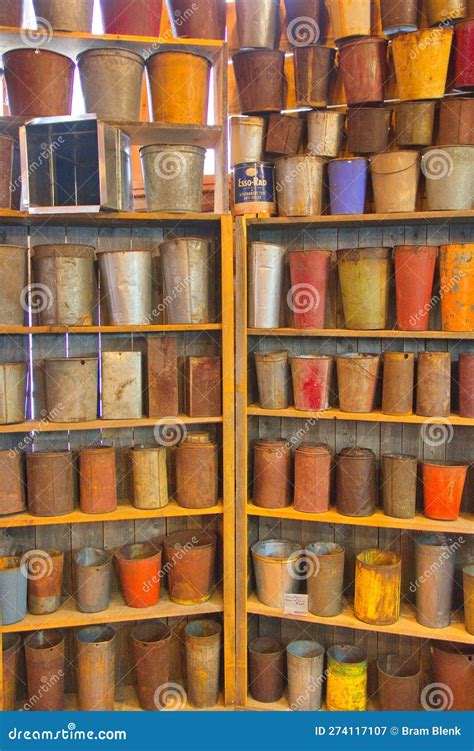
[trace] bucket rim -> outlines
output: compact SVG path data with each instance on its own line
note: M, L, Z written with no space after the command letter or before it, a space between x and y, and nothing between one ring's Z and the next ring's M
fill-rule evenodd
M249 250L255 247L261 247L279 251L285 254L288 250L282 245L274 243L270 243L263 241L252 241L249 246Z
M229 117L230 124L248 125L257 126L261 125L265 128L265 118L260 116L251 115L247 116L241 115L234 115Z
M279 564L298 560L302 555L301 546L297 543L290 540L282 540L273 538L268 540L260 540L254 543L251 547L251 552L253 556L259 560L269 563ZM280 556L280 557L265 555L259 551L259 548L271 544L275 544L283 546L288 546L290 551L287 555Z
M130 451L139 452L149 452L151 451L155 453L159 453L165 451L166 453L166 447L162 446L157 446L149 444L138 444L130 447Z
M51 450L48 449L44 450L29 451L25 453L28 461L31 458L39 457L60 456L66 456L69 458L73 458L73 452L67 449L59 450Z
M206 148L200 146L187 144L172 144L168 145L160 144L149 144L141 147L139 150L140 155L144 154L155 153L178 152L191 153L205 157L206 152Z
M442 144L444 145L426 147L422 149L421 153L423 158L431 152L437 153L444 150L449 149L459 149L463 150L467 149L469 150L474 149L474 144Z
M7 571L23 571L22 564L23 556L19 555L14 555L10 555L0 556L0 573L3 573Z
M115 558L119 561L135 562L138 561L148 561L158 559L162 556L163 546L160 544L155 545L150 542L142 542L140 543L130 543L123 546L115 552ZM142 553L137 556L133 555L135 553Z
M101 567L106 565L111 562L112 558L110 552L104 549L97 548L90 546L85 546L74 553L74 564L79 567L88 569L89 568ZM82 562L78 560L80 555L85 555L90 552L97 554L97 560L90 563Z
M210 69L213 63L208 59L204 53L197 52L188 50L175 49L169 50L165 49L161 49L156 51L152 54L144 61L146 66L148 66L149 62L158 56L167 54L170 55L175 55L177 54L182 55L186 55L200 58L206 61Z
M289 643L286 648L287 655L301 659L311 659L318 658L324 655L325 649L320 643L314 640L306 639L297 639L299 640L294 640ZM311 654L298 654L297 651L306 649L310 652L314 652Z
M279 49L249 48L245 48L247 49L242 49L236 52L232 55L232 60L248 56L267 56L277 58L284 61L285 57L285 51Z
M312 110L308 112L308 118L330 118L335 117L345 119L347 115L347 113L334 110L322 109L318 109L316 110Z
M443 34L453 35L454 33L453 28L444 28L436 27L438 28L427 27L429 28L419 29L419 27L416 31L404 33L396 36L392 41L392 44L401 41L405 38L410 37L412 40L416 34L417 37L431 36L433 32L437 32Z
M140 54L125 47L91 47L79 53L76 58L78 66L83 57L89 56L87 57L100 56L112 56L127 57L145 67L145 59Z
M3 134L0 134L0 140L4 140L12 142L14 144L16 144L16 140L11 136L5 133L1 133Z
M368 44L382 44L388 45L388 40L384 37L380 35L363 35L351 39L343 40L338 40L337 48L340 52L344 47L355 46L362 46Z
M342 162L350 164L350 163L360 161L366 162L368 167L370 160L368 157L336 157L338 158L331 159L329 162L329 169L331 165L332 164L338 162Z
M35 651L40 651L48 649L52 649L62 645L64 645L65 639L64 635L61 630L53 629L42 629L29 634L25 639L24 646ZM43 639L53 643L45 644L40 643Z
M171 239L164 240L158 243L158 248L168 245L175 244L180 244L190 242L197 242L205 244L209 247L212 241L212 238L205 238L194 236L187 236L185 237L178 237ZM156 252L156 248L153 252L155 254Z
M72 67L75 67L75 63L73 59L67 55L54 51L45 49L42 47L24 47L20 48L14 48L7 51L3 53L3 60L9 56L13 53L17 53L36 54L41 54L49 56L54 55L52 56L59 57L65 59L70 63Z
M153 252L152 249L142 248L126 248L122 249L118 248L119 249L102 249L104 250L96 249L97 258L103 255L121 253L147 253L151 254Z
M222 625L218 621L211 619L197 619L187 623L184 629L185 638L192 639L197 639L201 645L204 641L211 640L215 640L216 636L220 638L222 631ZM201 629L205 632L201 634L191 632ZM211 633L204 633L208 631Z
M284 654L285 650L285 645L279 640L272 637L260 636L250 640L247 650L253 654ZM267 649L261 648L265 645Z
M303 453L311 455L329 455L332 459L333 453L328 444L318 443L303 443L296 447L295 452Z
M336 252L338 261L342 260L346 257L355 256L360 256L362 259L366 254L369 259L378 259L385 260L391 258L392 251L392 247L384 246L377 246L375 247L368 247L352 248L338 249Z
M145 646L149 646L162 643L171 640L172 634L171 630L165 622L161 620L149 622L143 622L135 626L132 630L130 635L133 642ZM150 632L150 638L146 638L148 632ZM155 630L155 634L153 634L153 630ZM161 631L161 636L159 635Z
M27 368L28 364L29 363L23 362L4 362L0 363L0 368L8 367L10 368L14 366L20 366L26 368Z
M356 352L358 353L342 353L334 355L335 359L344 361L349 360L381 360L381 354L371 353L362 353Z
M404 150L382 152L370 157L370 169L373 174L378 175L392 175L401 173L412 169L419 164L421 157L421 152L417 150L410 150L402 149ZM386 157L391 157L394 155L399 155L410 156L412 159L409 164L397 169L386 169L378 172L373 166L386 159Z
M48 243L32 246L32 258L35 259L55 257L74 257L89 260L94 260L96 250L95 247L90 245L77 243ZM62 254L66 249L72 252L62 256Z
M26 246L19 245L13 244L0 244L0 251L3 249L19 249L26 252L28 251L28 247Z
M367 656L362 649L354 645L346 645L342 644L329 647L327 651L328 659L340 664L359 665L367 665L368 661Z
M382 353L383 360L388 359L395 356L397 360L398 359L409 360L414 360L416 354L412 352L394 351L386 351Z
M276 360L276 361L283 360L289 360L289 355L288 351L275 351L277 352L266 353L256 352L254 353L255 359L259 358L263 360L267 360L271 361Z
M447 534L441 533L432 533L428 534L425 534L415 538L415 545L433 548L449 549L452 543L452 539Z
M263 447L272 447L276 448L278 447L282 448L287 446L287 441L283 439L256 439L253 445L255 449L256 446Z
M467 471L471 465L469 462L465 462L461 463L457 461L441 460L428 460L421 462L422 469L425 467L429 467L448 468L446 469L453 468L464 469Z
M415 460L418 464L418 458L416 455L410 454L392 453L382 454L382 460L386 458L391 459L398 459Z
M310 355L290 355L289 358L290 362L293 361L307 360L320 361L334 361L334 355L314 354Z
M321 541L310 543L305 547L305 552L316 557L330 557L338 555L345 554L345 550L343 546L337 543Z
M109 452L115 452L115 447L113 443L108 444L104 444L88 446L85 446L79 449L79 456L80 456L88 452L92 452L103 451L105 450Z
M288 256L296 254L311 254L316 253L329 256L332 256L333 251L328 249L310 248L303 248L299 249L292 249L288 251Z
M117 636L117 631L111 626L91 625L78 629L75 634L75 641L85 645L99 645L110 644L114 642ZM90 639L86 637L93 637Z
M386 550L382 550L375 548L371 548L359 552L356 556L357 562L363 565L365 569L376 570L382 570L396 569L401 566L401 557L397 552ZM366 560L366 558L370 558L375 557L375 561Z
M415 660L411 658L408 659L398 654L389 654L380 656L377 660L377 667L380 672L389 677L394 677L403 679L417 677L421 674L421 668ZM390 664L393 660L399 667L390 669ZM402 670L404 674L399 674L398 670Z

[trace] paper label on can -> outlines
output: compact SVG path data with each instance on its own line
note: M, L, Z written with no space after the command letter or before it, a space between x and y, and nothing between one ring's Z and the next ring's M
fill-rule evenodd
M286 615L306 616L308 613L308 594L302 594L286 593L284 596L284 605L283 614Z
M241 204L253 203L274 204L275 200L274 177L274 168L272 164L262 163L252 163L248 164L235 165L234 176L234 199L236 205Z

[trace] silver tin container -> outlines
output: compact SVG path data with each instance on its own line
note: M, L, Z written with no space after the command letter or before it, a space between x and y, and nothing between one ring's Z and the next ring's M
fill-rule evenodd
M202 188L204 171L205 149L198 146L184 145L149 145L140 149L145 188L147 206L149 211L181 213L193 212L198 213L202 211Z
M307 151L315 156L333 158L338 157L341 151L344 136L345 114L324 110L314 111L308 113L308 142Z
M253 328L278 328L280 319L280 312L286 249L279 245L260 242L250 243L248 254L248 327Z
M278 212L279 216L304 216L321 215L323 206L323 183L324 169L326 161L320 157L308 155L281 157L275 161L275 181Z
M284 594L298 593L300 584L298 572L301 565L301 550L298 544L290 541L273 539L258 542L252 545L251 551L256 581L256 591L259 600L270 607L282 609L284 604Z
M159 257L163 280L164 290L163 294L168 323L173 324L198 324L211 322L210 295L209 241L198 238L176 238L161 243L159 247L160 253Z
M53 30L73 32L79 32L92 33L93 0L47 0L33 0L33 5L38 24L40 28L44 27L44 21L50 24Z
M130 50L114 47L110 48L94 48L84 51L78 56L77 61L82 91L84 96L86 111L106 120L122 120L132 122L140 121L141 116L142 85L145 63L144 59L138 54Z
M142 369L142 356L140 352L103 352L102 357L102 418L111 420L122 419L140 419L143 415L143 392Z
M249 49L262 48L273 49L275 46L275 40L277 28L279 8L279 0L258 0L258 4L253 0L236 0L236 9L239 43L240 49Z
M44 366L46 393L46 403L48 418L51 422L74 422L91 421L97 419L98 389L98 357L53 358L44 360Z
M109 325L146 325L152 323L152 250L118 250L116 251L103 251L97 253L101 278L101 295L106 308Z
M231 156L231 166L234 167L239 164L258 162L262 161L264 149L265 127L265 119L262 117L246 117L239 116L230 118Z

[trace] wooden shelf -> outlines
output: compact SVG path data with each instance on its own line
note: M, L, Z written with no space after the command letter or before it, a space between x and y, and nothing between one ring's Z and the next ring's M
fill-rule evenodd
M249 693L247 697L246 706L244 707L237 707L237 709L243 709L255 711L291 711L286 694L279 700L275 702L265 703L256 701ZM367 711L379 711L379 706L375 700L369 699L367 706ZM327 711L325 704L322 704L320 711Z
M72 598L63 603L59 610L55 614L37 616L29 614L21 622L1 627L1 633L12 633L32 631L39 629L68 628L99 624L121 623L161 618L180 617L190 615L210 614L223 612L223 597L217 590L207 602L191 606L178 605L170 601L166 592L162 587L160 600L158 604L149 608L130 608L125 605L122 596L118 593L113 593L108 610L97 613L82 613L78 611Z
M324 420L339 420L382 423L419 424L444 424L449 423L456 426L463 426L474 427L474 418L463 418L456 414L453 414L448 417L425 417L417 415L395 416L383 414L379 411L374 411L370 413L361 413L343 412L338 409L331 409L324 411L308 411L298 410L293 407L282 410L274 410L264 409L252 403L247 409L247 415L252 416L279 417L290 418Z
M474 210L465 210L461 211L433 211L405 212L386 214L330 215L298 217L259 217L247 219L247 224L252 228L256 227L260 228L280 226L308 227L312 225L322 227L341 227L379 224L386 225L405 225L421 223L444 222L460 223L472 221L474 217Z
M141 333L145 334L159 332L187 332L218 331L222 331L222 324L218 323L209 323L207 324L180 324L146 325L102 326L74 326L70 327L62 326L0 326L0 335L32 335L45 334L51 335L58 334L109 334L132 333Z
M26 421L22 423L10 424L1 426L1 433L59 432L71 431L116 429L128 428L151 427L161 425L174 425L178 423L189 424L211 424L224 422L222 416L216 417L192 417L182 414L176 417L162 418L150 418L146 417L132 420L111 420L99 419L74 423L70 422L50 422L46 420L38 420Z
M0 225L34 226L47 224L53 226L75 225L86 226L105 226L112 227L120 225L131 226L135 225L156 227L157 225L166 223L175 225L188 224L199 222L220 222L225 214L207 213L165 213L140 211L134 212L114 212L103 211L95 213L80 212L66 213L59 207L57 212L45 214L32 214L25 212L4 209L0 210ZM0 118L0 133L5 132L6 128L2 128L2 122L6 118Z
M442 521L430 519L419 513L412 519L399 519L385 515L382 510L378 510L372 515L368 517L351 517L340 514L333 508L324 513L303 513L295 510L292 506L280 509L272 509L260 508L249 502L247 506L247 513L251 516L265 517L331 524L381 528L390 529L400 529L425 531L439 533L474 534L474 514L462 513L456 521Z
M474 332L450 332L434 330L422 331L376 330L322 329L305 329L283 328L266 329L256 328L249 328L247 332L249 336L301 337L340 338L344 339L362 338L385 339L407 339L418 340L429 339L452 340L474 340Z
M416 620L414 607L405 603L401 604L401 614L399 620L394 624L386 626L373 625L364 623L356 618L351 608L346 605L340 615L329 618L320 617L310 614L303 616L285 615L282 610L270 607L260 602L254 592L249 598L247 604L248 613L263 616L308 622L367 631L415 637L425 639L433 639L470 644L474 644L474 635L470 635L466 630L462 621L455 615L450 626L444 629L431 629L419 624Z
M131 685L124 687L117 687L114 711L143 711L140 706L138 700L135 690ZM190 711L194 712L205 711L231 711L235 708L231 706L225 706L223 696L220 695L217 704L211 708L199 708L195 707L188 702L176 709L174 705L170 705L169 711ZM65 710L70 711L74 711L78 709L76 694L69 694L65 696ZM18 708L21 709L21 703Z

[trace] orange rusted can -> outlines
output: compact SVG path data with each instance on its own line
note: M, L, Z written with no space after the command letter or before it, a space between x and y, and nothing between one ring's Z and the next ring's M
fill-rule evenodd
M50 517L70 514L74 509L74 479L73 456L71 451L40 451L32 453L27 453L26 461L28 492L28 508L31 514L38 516Z
M162 553L162 546L153 544L149 542L128 544L119 549L115 555L123 598L128 607L139 608L150 607L157 604L160 598L160 592Z
M4 53L3 58L4 73L11 117L50 117L67 116L71 114L75 65L69 57L44 49L35 49L30 46L24 48L11 50Z
M322 513L329 510L331 485L332 453L327 445L319 444L304 444L295 449L294 506L295 510L307 513Z
M191 52L173 51L162 51L154 54L147 60L146 65L149 98L151 110L151 117L154 122L199 125L206 125L208 120L210 74L211 64L205 57Z
M428 417L448 417L451 412L451 356L449 352L420 352L418 359L418 367L416 401L416 414Z
M385 352L383 358L383 380L382 413L390 415L413 415L414 378L415 366L415 357L413 353L397 352Z
M2 635L2 656L3 678L3 711L14 711L16 707L17 678L19 653L21 640L18 634L7 633Z
M26 554L25 558L27 567L28 589L28 611L34 615L45 615L54 613L59 609L61 601L64 561L64 553L58 550L47 549L45 550L33 550Z
M425 29L396 36L391 43L399 96L401 101L425 100L430 99L442 99L445 93L450 55L453 38L453 29L440 27L435 29Z
M474 98L464 96L460 97L455 96L441 101L439 107L439 125L437 141L438 145L474 145L474 128L471 126L474 121Z
M10 450L0 451L0 516L5 515L19 513L25 510L26 506L25 497L25 484L23 478L23 460L21 454Z
M460 509L469 466L468 464L457 462L431 461L422 463L423 497L425 514L428 518L440 520L455 521L458 517Z
M114 511L117 506L116 475L115 450L112 446L100 446L81 450L79 457L80 487L80 510L87 514L108 513Z
M192 605L202 603L210 599L215 583L215 563L217 538L215 534L191 529L174 533L164 538L164 547L166 562L165 566L168 580L168 593L171 600L177 604Z
M336 464L336 497L337 511L343 515L356 517L372 515L375 511L378 495L378 491L375 454L369 449L362 448L356 447L343 449L338 456Z
M32 711L60 711L64 710L65 644L64 635L57 629L35 631L27 637L24 642L27 683L27 700L22 709ZM44 690L47 685L48 691Z
M265 508L281 508L291 505L291 450L287 442L283 440L259 440L254 443L254 460L253 501L255 505Z
M442 331L474 331L474 243L467 244L457 244L441 245L440 250L440 275Z
M175 496L177 504L185 508L202 509L214 506L218 500L218 444L211 440L209 433L188 433L185 439L177 448L175 453L176 469L176 485Z
M115 671L117 634L111 626L90 626L77 631L75 638L77 657L78 706L80 711L114 711L115 689L116 682Z
M401 578L401 556L393 551L370 549L357 554L355 564L355 582L354 613L357 619L370 624L383 626L393 624L399 619L400 613Z

